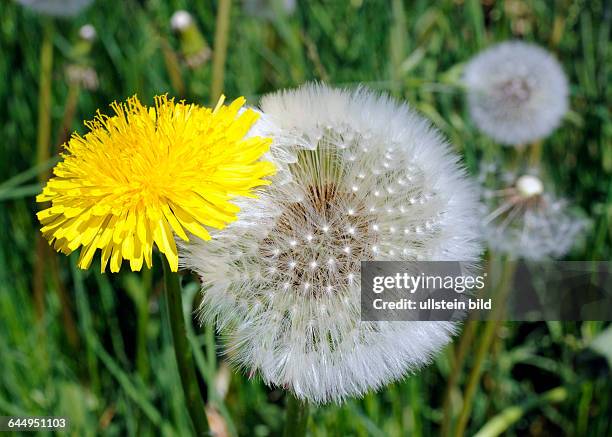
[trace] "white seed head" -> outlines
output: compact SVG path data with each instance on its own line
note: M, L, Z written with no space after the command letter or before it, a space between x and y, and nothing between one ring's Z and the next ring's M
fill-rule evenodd
M551 53L535 45L517 41L510 41L493 46L474 57L466 66L464 73L464 82L468 90L468 104L471 115L479 129L497 141L510 145L524 144L546 137L559 125L568 108L568 83L561 66Z
M89 42L93 42L96 38L97 34L96 30L94 26L90 24L84 24L79 30L79 37L84 40Z
M61 17L70 17L76 15L91 4L94 0L17 0L18 3L36 12L46 15Z
M170 21L172 30L176 32L181 32L183 31L193 24L193 19L190 13L184 10L177 10L171 17Z
M485 204L485 221L484 226L486 239L490 247L494 250L514 258L522 258L535 261L561 257L567 254L588 226L589 222L570 208L566 200L558 197L546 189L541 179L533 175L514 176L509 182L505 180L509 175L498 177L492 182L496 187L482 189L482 197ZM495 178L488 177L489 182Z
M538 177L531 175L522 175L517 179L516 183L516 187L519 193L526 198L540 195L543 193L544 189L542 181Z
M278 173L290 176L261 190L258 199L240 203L239 219L223 230L214 232L212 241L202 242L196 239L181 249L181 263L199 274L203 283L202 317L208 322L216 321L219 329L226 334L229 360L251 371L259 371L266 383L291 389L298 397L316 403L339 401L377 388L425 365L450 339L456 325L449 322L360 322L360 264L361 260L452 260L475 261L479 258L477 189L467 180L449 146L429 124L407 106L364 89L353 91L336 90L322 85L312 85L263 97L262 108L265 114L254 130L273 137L272 157L282 157ZM423 229L420 233L395 232L404 228ZM413 180L399 188L397 180ZM243 255L233 259L227 255L237 251ZM424 199L409 206L409 198ZM255 272L267 272L255 281ZM295 262L294 268L287 269L287 262ZM270 273L270 266L278 266L274 273ZM388 169L381 165L387 159Z

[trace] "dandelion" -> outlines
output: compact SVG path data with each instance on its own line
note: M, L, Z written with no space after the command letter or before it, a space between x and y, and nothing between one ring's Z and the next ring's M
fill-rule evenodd
M79 30L79 37L84 41L92 43L96 38L97 34L96 30L94 26L90 24L84 24Z
M171 17L171 26L173 30L178 32L186 30L190 26L194 23L193 19L190 13L184 10L177 10Z
M450 340L455 326L449 322L360 322L360 261L365 260L476 260L481 250L477 241L477 195L445 141L427 122L406 106L362 88L353 92L333 89L322 85L313 85L264 97L262 104L264 114L251 133L273 136L272 156L280 169L274 184L261 190L260 198L244 206L237 220L204 245L198 239L182 246L181 262L201 275L204 296L201 309L203 320L218 323L218 328L227 334L229 359L250 373L260 372L267 384L289 388L298 398L317 403L337 401L375 389L422 366ZM288 173L292 179L277 180Z
M490 247L494 250L512 257L535 261L551 258L558 258L567 254L587 227L588 221L570 209L567 200L558 197L545 188L545 184L537 175L528 173L520 175L508 172L500 179L502 186L494 189L483 189L483 200L486 205L485 220L485 235ZM481 177L484 181L488 175L494 172L496 167L487 167Z
M473 58L467 65L464 74L464 82L468 90L468 104L471 115L479 129L497 141L510 145L529 143L546 137L559 125L568 108L568 86L566 77L560 65L550 53L535 45L517 41L499 43Z
M224 107L222 97L214 110L158 96L153 107L146 107L134 96L125 103L113 103L114 116L97 115L94 120L85 123L89 130L83 137L75 133L66 146L62 161L54 168L54 174L37 198L37 202L51 202L51 206L38 213L43 236L58 250L68 254L82 246L78 265L84 269L88 268L96 251L101 250L101 271L110 263L111 272L119 272L122 260L129 260L131 270L140 270L143 264L152 266L152 250L154 245L167 257L172 272L178 269L178 256L173 233L187 242L188 232L204 240L210 239L208 228L220 229L236 219L238 208L232 201L237 196L252 196L252 188L270 183L264 178L274 172L273 164L259 160L269 147L270 139L258 137L243 138L258 116L252 109L239 112L245 101L242 97Z
M94 0L17 0L18 3L36 12L47 15L62 17L70 17L76 15L91 4Z
M172 30L178 34L180 40L182 57L187 66L192 69L200 66L210 59L211 54L211 50L204 37L198 27L191 14L184 10L177 10L172 16L170 22Z

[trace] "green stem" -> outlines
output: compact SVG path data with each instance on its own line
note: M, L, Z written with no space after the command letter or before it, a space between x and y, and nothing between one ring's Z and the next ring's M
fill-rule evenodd
M150 374L150 370L147 351L147 331L149 323L149 297L152 287L152 269L145 267L142 270L142 279L138 293L139 299L137 303L137 344L136 367L144 383L147 383Z
M443 415L440 436L445 437L449 435L451 420L453 415L452 406L452 401L451 397L459 379L463 366L464 361L468 354L478 327L478 320L467 320L464 326L464 331L459 343L456 354L448 380L444 395L443 406Z
M408 39L404 6L402 0L393 0L391 4L393 20L390 29L390 43L391 75L391 85L393 94L397 97L401 97L402 87L402 70L401 72L402 63L406 57L405 43Z
M64 112L61 123L55 149L55 154L61 153L65 144L69 139L70 135L70 131L76 110L81 90L80 86L77 84L70 84L64 108Z
M465 390L463 404L457 423L454 435L456 437L463 437L466 429L473 406L472 403L478 387L484 362L500 323L500 318L503 313L505 300L511 288L512 280L516 266L516 262L512 260L505 260L502 274L500 278L499 287L497 290L498 304L493 311L491 319L484 322L484 330L479 344L477 348L475 357L472 369L469 375L467 385Z
M412 377L409 384L410 386L411 410L412 416L412 431L411 435L414 437L419 437L423 436L423 428L422 419L423 415L422 408L422 404L421 400L423 399L422 392L421 379L416 377Z
M52 78L53 56L53 42L54 24L50 19L44 23L43 38L40 55L40 67L39 86L38 109L37 146L37 164L43 163L49 160L50 150L49 151L51 123L51 90ZM39 182L45 182L48 171L44 171L39 174Z
M49 160L49 149L51 122L51 93L53 58L53 41L54 25L52 19L44 21L43 36L40 55L40 66L38 108L37 147L36 163L38 167ZM45 281L45 267L48 254L48 247L40 235L37 240L36 251L36 259L34 268L33 291L36 311L39 321L44 317ZM38 179L41 185L47 180L49 169L41 169L38 175Z
M469 316L464 325L464 330L457 348L445 391L443 405L443 415L440 436L445 437L450 436L451 424L453 417L452 399L453 392L456 388L460 376L463 368L463 365L469 353L472 349L472 345L479 326L479 321L475 319L473 311ZM489 253L488 257L486 274L491 277L492 273L494 257Z
M227 52L230 22L231 0L220 0L216 20L215 37L213 55L211 94L211 104L214 106L222 93L224 82L225 64Z
M166 303L168 311L168 317L167 321L172 334L175 355L188 410L196 432L198 436L207 435L209 430L204 403L202 399L197 380L195 367L187 337L186 328L183 312L180 278L176 272L172 272L165 257L162 255Z
M568 396L568 390L564 387L558 387L544 393L535 399L531 399L521 404L505 408L504 410L490 419L473 437L495 437L502 434L510 428L515 423L523 417L529 411L541 405L549 403L559 403L565 401ZM576 434L579 435L587 435L585 434Z
M534 143L533 143L530 148L529 163L530 167L534 168L538 167L541 159L542 149L542 141L538 141Z
M208 324L205 328L205 345L208 364L208 380L214 380L217 368L216 352L215 335L215 329L212 324ZM216 395L216 389L213 384L209 384L209 399Z
M306 432L308 420L308 405L307 403L296 398L293 394L288 392L287 394L286 415L286 420L283 435L285 437L302 437L306 435Z
M164 37L160 37L160 43L166 68L172 87L178 97L185 97L185 87L181 72L179 58L168 42Z

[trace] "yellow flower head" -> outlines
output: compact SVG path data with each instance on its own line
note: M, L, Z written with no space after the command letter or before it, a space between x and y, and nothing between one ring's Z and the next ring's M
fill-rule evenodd
M178 256L173 233L188 242L188 232L203 239L211 239L205 226L220 229L236 219L238 207L230 202L235 196L254 196L252 188L270 183L264 178L275 172L274 164L259 160L270 147L271 138L244 137L258 117L257 113L249 109L238 114L246 99L240 98L224 107L222 97L214 110L157 96L154 107L147 108L134 96L125 103L113 103L114 116L97 115L94 120L84 123L91 130L83 136L74 134L67 145L63 160L54 169L54 175L37 198L38 202L51 202L51 207L38 213L44 237L58 250L68 254L83 245L78 267L88 268L97 249L101 249L101 268L103 272L109 260L111 272L118 272L123 259L129 260L132 271L140 270L144 262L151 267L153 243L166 256L172 271L178 270Z

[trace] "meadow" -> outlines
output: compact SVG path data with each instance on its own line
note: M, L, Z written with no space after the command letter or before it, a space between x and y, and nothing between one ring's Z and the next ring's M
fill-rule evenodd
M470 119L459 80L465 61L494 42L517 38L536 43L554 52L570 81L570 109L559 128L542 143L542 167L557 191L590 221L588 232L565 259L608 261L612 255L612 119L610 113L612 52L610 48L612 5L604 0L450 0L300 1L288 12L281 2L232 2L227 22L216 18L221 1L151 0L95 1L94 5L71 19L52 19L33 13L11 0L2 0L0 7L0 245L0 416L69 416L69 435L193 435L165 318L167 314L158 257L153 269L135 273L123 268L120 274L100 273L96 263L87 271L77 268L78 253L67 256L53 252L40 237L35 198L70 132L86 132L82 120L92 119L97 110L109 114L108 104L136 95L149 104L160 93L209 106L221 91L231 99L242 95L254 106L263 94L314 80L348 88L363 84L409 103L445 134L474 176L485 159L502 164L512 159L513 149L501 146L478 131ZM608 322L551 322L528 323L509 322L493 326L478 322L467 323L458 338L425 369L362 399L311 408L308 432L311 436L545 435L612 436L612 346ZM200 326L192 314L200 299L198 279L185 271L183 296L188 332L211 426L225 435L280 436L284 421L285 393L229 367L219 348L220 341L212 326ZM181 41L170 25L170 17L178 8L190 11L214 56L193 68L184 62ZM69 80L69 65L95 72L96 82L86 85ZM98 34L89 46L79 39L79 29L90 22ZM588 346L607 335L607 355ZM479 340L492 329L493 340L486 350L479 349ZM51 80L49 95L40 95L45 80Z

